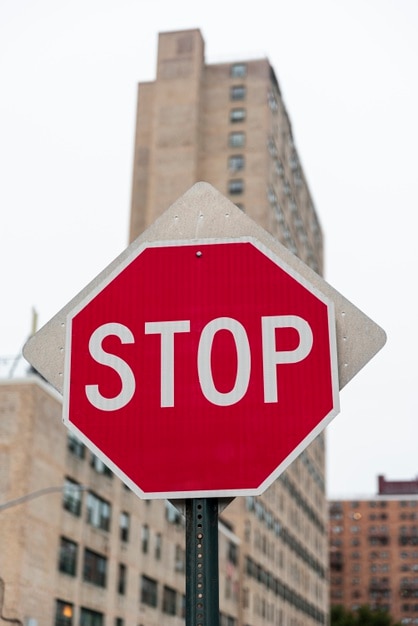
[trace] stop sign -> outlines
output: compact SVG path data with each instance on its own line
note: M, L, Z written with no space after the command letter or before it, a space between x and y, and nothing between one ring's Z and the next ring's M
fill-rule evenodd
M145 497L180 497L231 496L261 493L338 412L338 382L334 311L332 302L258 240L250 238L144 242L68 312L66 323L66 364L64 377L64 422L94 450L138 495Z

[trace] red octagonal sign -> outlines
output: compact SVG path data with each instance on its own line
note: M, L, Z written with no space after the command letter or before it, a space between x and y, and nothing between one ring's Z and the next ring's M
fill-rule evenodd
M261 493L317 435L339 410L335 326L333 304L257 240L247 239L162 242L144 244L89 294L67 317L64 423L93 449L137 494L143 497L226 497Z

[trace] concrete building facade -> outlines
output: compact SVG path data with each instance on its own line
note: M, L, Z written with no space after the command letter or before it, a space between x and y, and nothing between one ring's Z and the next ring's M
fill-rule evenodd
M37 376L22 380L0 382L0 592L2 617L29 626L124 626L131 623L141 626L179 625L184 623L185 601L185 538L184 519L172 505L164 501L140 500L76 439L69 435L61 420L61 397ZM238 561L239 539L227 525L221 522L219 528L220 585L224 592L221 599L222 618L225 624L236 624L239 580Z
M61 422L61 399L37 376L20 381L3 381L0 385L0 489L3 503L12 503L0 511L0 580L4 597L2 615L30 626L53 624L57 626L137 626L176 625L184 622L184 592L185 536L183 518L168 502L138 500L99 460L66 432ZM296 149L289 120L275 73L267 58L211 65L205 62L204 43L200 30L160 33L156 81L139 84L131 212L130 241L140 234L159 214L200 179L209 182L319 273L324 265L321 230ZM312 626L328 622L327 507L325 493L325 437L319 436L261 497L236 498L221 514L219 540L221 626ZM31 496L21 502L12 502L25 494Z
M385 481L384 477L379 477L379 491L383 486L383 492L373 498L363 499L332 500L329 504L330 596L332 605L342 605L349 609L354 610L364 604L389 611L395 620L405 624L418 624L418 496L416 492L416 481ZM395 483L399 485L400 491L396 494ZM384 491L389 484L390 495ZM408 482L410 486L409 494L407 490Z

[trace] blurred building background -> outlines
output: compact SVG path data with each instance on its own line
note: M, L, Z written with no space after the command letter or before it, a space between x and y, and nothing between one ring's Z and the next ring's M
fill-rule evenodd
M346 609L354 610L366 604L373 608L386 610L398 621L404 624L418 624L418 479L401 481L387 481L384 476L378 476L378 492L375 498L359 499L333 500L329 502L330 596L332 605L343 605Z

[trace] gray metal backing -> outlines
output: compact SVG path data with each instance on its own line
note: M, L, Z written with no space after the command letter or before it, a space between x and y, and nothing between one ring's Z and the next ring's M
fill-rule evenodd
M252 237L258 240L326 296L333 301L335 309L338 361L339 389L343 388L386 343L386 334L381 328L274 238L208 183L198 182L172 205L122 253L31 338L27 341L22 354L46 380L62 394L64 376L66 321L67 314L92 291L113 271L146 242L206 239L228 239Z

